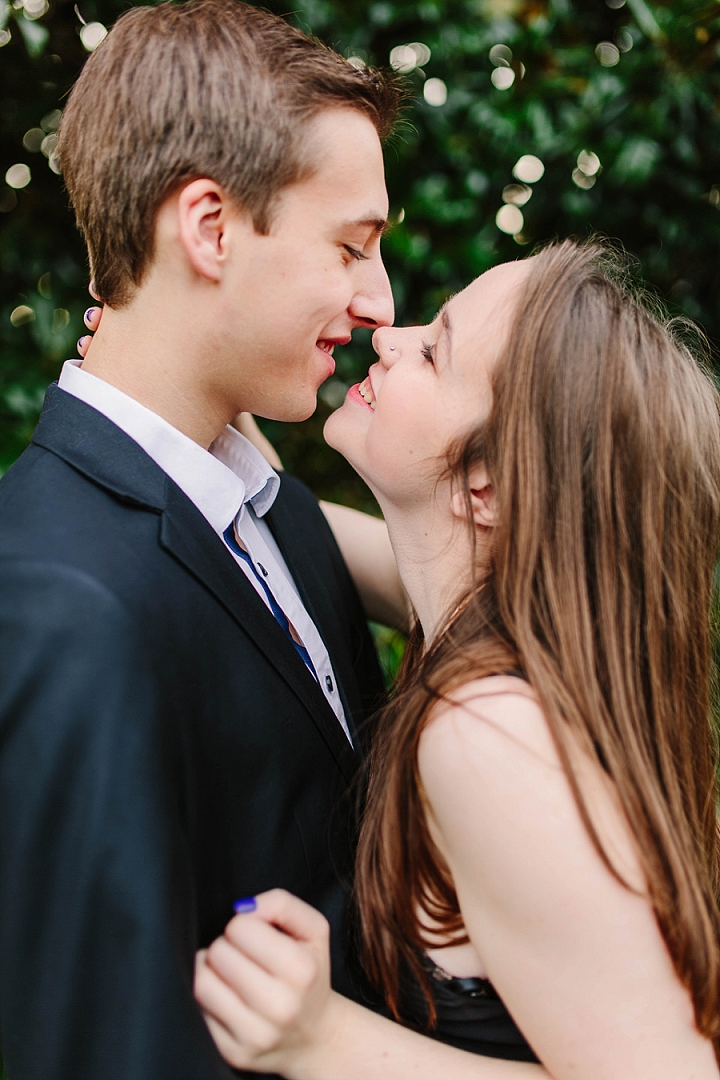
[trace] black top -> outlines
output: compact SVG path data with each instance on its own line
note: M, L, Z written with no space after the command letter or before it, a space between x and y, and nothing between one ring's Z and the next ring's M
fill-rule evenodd
M356 591L316 499L296 480L283 474L279 494L266 519L330 655L355 746L350 744L320 687L225 545L191 501L132 439L92 407L51 386L32 445L0 481L0 1053L11 1080L228 1080L233 1074L217 1051L192 996L193 953L223 931L235 900L280 885L324 912L330 923L334 986L344 994L361 997L345 918L356 834L354 784L362 759L361 726L382 693L381 676Z
M437 1025L432 1029L426 1028L427 1006L425 997L415 979L408 977L404 982L402 999L404 1016L411 1024L431 1037L466 1051L494 1058L528 1062L539 1061L489 980L478 978L457 978L450 975L426 959L425 966L430 978L430 985L437 1015Z
M466 1051L494 1058L528 1062L540 1062L519 1029L490 981L482 978L462 978L451 976L424 956L423 964L430 978L430 986L438 1020L433 1029L426 1029L427 1006L426 999L415 979L410 977L403 981L403 1003L405 1016L414 1025L433 1038ZM504 673L527 681L527 675L519 668Z

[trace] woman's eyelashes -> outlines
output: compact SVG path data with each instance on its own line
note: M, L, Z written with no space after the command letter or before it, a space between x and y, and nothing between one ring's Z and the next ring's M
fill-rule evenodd
M426 342L422 342L421 353L425 360L434 366L433 346Z
M344 245L345 251L354 259L359 261L362 260L367 260L369 257L361 250L353 247L349 245Z

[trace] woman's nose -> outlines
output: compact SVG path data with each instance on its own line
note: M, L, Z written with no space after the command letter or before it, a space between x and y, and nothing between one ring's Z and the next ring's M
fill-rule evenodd
M388 367L392 365L399 355L398 340L398 333L397 328L391 327L381 327L374 332L372 338L372 345L382 364Z

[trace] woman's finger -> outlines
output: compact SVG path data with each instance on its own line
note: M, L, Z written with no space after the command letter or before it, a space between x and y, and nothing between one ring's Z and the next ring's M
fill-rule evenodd
M214 972L236 993L248 1008L274 1025L285 1026L292 1022L299 1008L300 995L292 980L283 980L274 977L223 938L218 938L209 948L206 960L208 967Z
M102 315L102 309L98 307L90 307L85 312L83 317L86 327L92 331L96 331L100 323Z
M254 1012L210 966L207 961L197 961L194 985L194 995L207 1017L212 1017L226 1040L232 1040L243 1045L247 1058L243 1065L274 1048L278 1040L278 1029L263 1017Z
M285 933L298 940L316 943L322 943L329 939L329 927L326 918L315 908L283 889L274 889L254 897L256 906L254 913L266 922L280 928Z
M76 347L80 357L84 358L92 341L92 337L89 335L83 335L78 339Z
M308 971L308 960L312 961L312 946L305 942L297 940L275 926L271 925L254 915L238 915L226 926L224 936L233 948L239 951L274 978L296 985L303 985L308 976L313 974Z
M88 287L88 290L93 299L100 302L100 297L98 296L96 291L95 286L94 280L91 280Z
M252 1054L229 1033L226 1028L209 1013L204 1012L203 1017L217 1048L224 1059L235 1069L250 1069L255 1063L252 1059Z

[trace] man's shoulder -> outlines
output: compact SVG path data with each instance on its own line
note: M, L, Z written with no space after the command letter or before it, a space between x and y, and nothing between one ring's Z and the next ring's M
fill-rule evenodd
M6 586L15 574L14 604L28 605L40 616L43 590L52 602L55 619L72 618L72 611L89 622L100 620L113 623L133 612L136 622L147 609L147 581L152 580L158 595L166 595L166 575L162 571L168 560L159 541L158 513L152 509L125 503L117 495L46 448L32 444L0 480L0 565ZM177 574L172 575L177 590Z
M270 513L271 519L281 528L293 530L298 537L322 541L324 547L328 549L332 555L341 557L334 536L320 505L318 498L301 479L284 471L281 475L281 485L275 502Z
M309 515L313 517L318 514L323 517L317 498L302 480L289 472L282 472L280 476L281 482L276 500L286 504L288 508L295 512Z
M89 547L108 542L111 534L107 530L117 527L126 509L118 495L59 456L41 446L31 444L0 480L0 554L38 552ZM157 520L157 512L149 506L153 520ZM139 524L140 518L136 513L134 521Z

